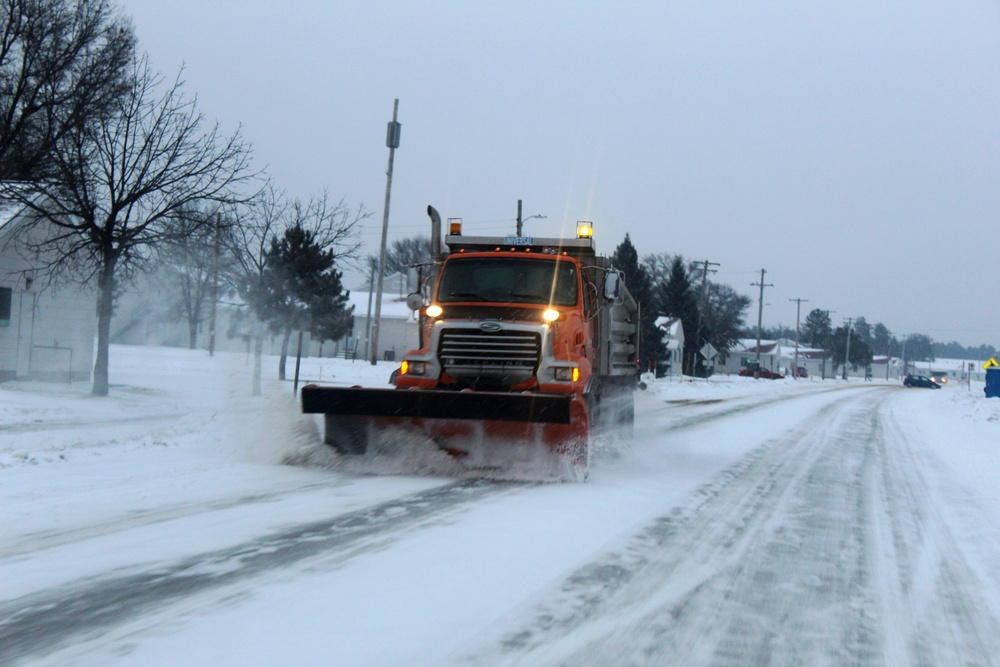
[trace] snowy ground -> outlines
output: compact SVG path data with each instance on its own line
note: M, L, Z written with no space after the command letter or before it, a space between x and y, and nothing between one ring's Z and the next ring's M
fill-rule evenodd
M417 446L393 460L347 462L320 444L317 419L300 414L290 383L276 381L276 359L265 359L265 396L250 397L250 362L242 356L164 349L114 347L109 399L91 398L88 385L0 384L0 665L242 665L873 664L990 665L1000 661L1000 400L983 398L982 386L906 391L896 384L718 378L712 381L658 382L637 395L636 438L629 446L603 443L586 484L497 483L466 478L436 452ZM303 362L302 381L385 386L393 365L313 359Z

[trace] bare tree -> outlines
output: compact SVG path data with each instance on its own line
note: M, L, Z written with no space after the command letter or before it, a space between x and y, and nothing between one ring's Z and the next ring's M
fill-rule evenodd
M432 245L430 236L420 235L394 240L386 256L385 276L395 273L404 273L412 266L424 263L430 262L432 257Z
M308 231L315 243L334 257L339 264L354 262L359 248L358 233L360 224L372 215L361 206L350 208L342 199L333 204L326 191L304 203L298 199L289 203L284 192L270 183L254 199L233 208L230 214L234 221L231 234L226 237L227 250L233 254L237 269L232 278L232 285L249 312L246 320L250 336L254 340L255 360L252 394L261 394L261 362L264 338L269 333L282 335L282 348L278 370L279 378L284 380L290 336L294 326L281 309L275 307L273 277L269 263L273 256L270 252L289 229L298 228Z
M135 45L131 22L120 14L109 0L0 0L0 179L32 181L51 174L51 155L57 144L64 136L96 118L106 119L113 111L113 104L128 88L127 76Z
M291 217L286 229L299 229L307 233L317 248L328 253L333 263L341 265L355 262L360 245L358 235L360 223L372 216L361 206L350 208L343 198L333 204L326 189L320 195L309 199L306 203L296 200L290 207ZM289 343L296 323L286 319L283 312L272 313L267 317L271 330L282 335L282 344L278 371L279 379L285 380ZM278 239L273 239L272 247L278 244Z
M232 233L232 221L224 217L217 207L214 211L191 206L185 208L173 217L170 223L174 228L168 240L156 248L160 272L168 283L176 289L176 300L171 309L171 315L183 318L188 323L189 349L197 349L198 333L206 317L213 298L218 298L219 277L232 272L233 262L231 253L222 253L223 237Z
M253 199L237 204L231 208L228 215L233 219L231 234L225 238L226 249L233 259L234 271L228 275L230 285L239 296L245 308L243 322L248 337L253 341L254 359L251 393L255 396L261 395L261 377L263 344L267 332L265 323L269 316L266 283L268 252L272 241L280 237L288 223L288 204L284 193L269 182Z
M193 99L185 98L180 77L169 83L150 69L146 56L133 60L129 89L115 102L112 117L106 122L89 122L77 131L68 132L55 146L54 175L27 188L5 187L6 195L35 212L35 227L43 223L51 229L40 238L24 235L26 249L44 251L52 277L67 273L97 286L98 330L93 395L107 396L110 329L118 281L127 280L132 272L144 270L153 248L177 236L177 229L168 223L176 213L194 202L223 202L232 198L236 189L247 185L256 175L250 171L250 147L242 141L240 129L225 137L217 123L205 130L205 122Z

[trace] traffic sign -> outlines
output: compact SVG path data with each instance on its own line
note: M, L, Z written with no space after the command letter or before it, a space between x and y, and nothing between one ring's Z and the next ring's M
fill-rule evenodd
M718 354L717 351L710 343L706 342L704 346L700 350L700 352L706 359L711 360Z
M1000 368L1000 362L998 362L996 358L991 358L982 365L984 369L996 368Z

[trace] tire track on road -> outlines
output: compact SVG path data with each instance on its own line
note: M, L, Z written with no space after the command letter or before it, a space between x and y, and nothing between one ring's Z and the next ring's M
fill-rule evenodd
M990 665L1000 649L1000 627L979 590L979 582L953 543L943 518L936 515L902 437L886 436L882 416L891 392L879 389L822 407L801 429L758 448L697 493L692 505L659 518L618 552L580 568L517 629L500 636L499 643L461 657L462 664L639 665L892 664L953 664ZM932 568L931 593L912 594L914 570Z
M0 664L10 665L28 656L49 653L83 637L98 636L106 629L184 598L253 577L315 557L352 557L380 538L382 543L400 538L406 532L486 498L515 492L534 485L480 480L470 480L434 488L353 512L299 526L239 545L195 556L161 569L85 581L55 590L43 591L0 605Z

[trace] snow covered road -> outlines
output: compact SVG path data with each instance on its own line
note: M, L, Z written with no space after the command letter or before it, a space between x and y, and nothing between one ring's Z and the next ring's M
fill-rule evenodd
M662 386L638 396L636 439L630 448L609 446L598 453L587 484L510 484L428 475L361 476L316 445L316 434L277 382L268 400L242 398L244 366L221 359L208 367L191 352L116 349L125 383L107 404L67 391L54 411L32 391L1 389L0 454L0 664L47 665L446 665L534 665L995 664L1000 653L1000 528L996 493L1000 408L957 392L911 392L894 385L775 382ZM110 436L105 422L121 416L121 405L148 418L140 430L131 415ZM59 435L78 413L101 427ZM350 365L337 373L369 372ZM186 413L181 423L161 416Z
M896 390L852 394L822 408L795 431L765 444L697 492L698 502L660 516L618 551L578 569L518 627L506 632L499 643L503 662L490 652L473 662L484 664L667 665L722 665L797 664L820 665L991 665L1000 654L995 583L979 579L940 510L900 425L888 407Z

